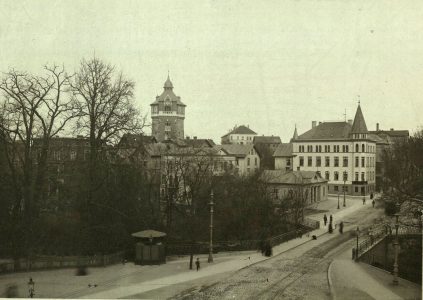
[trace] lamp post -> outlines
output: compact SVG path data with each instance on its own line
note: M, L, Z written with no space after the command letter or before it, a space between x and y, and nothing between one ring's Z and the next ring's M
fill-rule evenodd
M209 202L210 208L210 239L209 250L208 263L212 263L213 261L213 222L214 204L213 199L214 195L213 194L213 190L211 190L210 197L210 204Z
M34 297L35 293L35 283L32 279L32 276L29 280L28 285L29 297L32 298Z
M337 209L340 209L339 198L339 190L338 192L338 204Z
M344 177L343 193L343 207L346 207L346 198L345 191L346 193L345 188L345 183L346 181Z
M399 244L398 239L399 219L399 211L400 205L397 201L396 208L397 206L397 212L395 213L396 223L395 221L395 226L396 232L394 245L395 251L395 256L393 268L393 283L394 285L398 285L398 248Z

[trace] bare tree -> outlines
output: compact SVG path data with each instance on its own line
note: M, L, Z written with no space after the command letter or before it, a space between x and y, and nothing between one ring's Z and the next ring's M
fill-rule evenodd
M55 66L51 67L45 66L46 75L38 76L13 70L5 73L0 83L0 88L3 96L0 109L0 117L2 121L0 124L1 138L14 188L14 202L11 211L17 227L22 216L25 245L24 249L30 251L32 243L30 239L33 222L33 218L37 215L39 203L43 198L45 190L48 153L51 139L59 133L73 116L73 101L64 94L70 77L66 73L63 67Z

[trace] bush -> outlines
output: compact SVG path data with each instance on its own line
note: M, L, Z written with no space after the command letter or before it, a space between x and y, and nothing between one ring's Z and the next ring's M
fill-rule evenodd
M390 216L394 215L397 211L396 204L394 201L385 201L385 214L389 216Z

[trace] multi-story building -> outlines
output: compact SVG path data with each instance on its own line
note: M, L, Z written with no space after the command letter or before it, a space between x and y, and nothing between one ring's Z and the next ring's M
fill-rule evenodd
M173 85L168 75L168 77L164 85L164 90L160 96L157 96L155 101L151 104L152 130L152 134L158 141L162 141L172 139L174 140L179 139L184 139L184 129L185 109L186 105L182 103L180 97L175 95L173 91Z
M221 138L221 144L241 144L239 145L251 144L253 143L253 139L257 134L257 133L250 129L249 126L240 125L239 127L235 126L235 128L223 136Z
M340 193L344 190L346 194L355 195L365 195L371 193L375 190L375 182L376 176L375 172L376 160L376 142L370 137L360 105L359 104L353 122L321 122L317 125L315 121L312 122L312 128L308 131L292 139L293 147L293 154L296 155L293 160L294 170L316 171L320 173L322 177L329 181L328 186L329 193L335 194Z
M277 170L293 170L293 159L295 155L293 153L293 144L291 143L281 143L276 149L273 155L274 161L274 169Z
M260 158L253 144L242 145L238 144L225 144L221 145L216 145L215 149L221 157L227 156L225 160L230 161L231 165L233 162L235 165L234 167L238 174L242 176L247 175L251 175L258 171L260 167ZM227 157L232 157L235 159L230 159ZM224 152L226 155L222 156Z

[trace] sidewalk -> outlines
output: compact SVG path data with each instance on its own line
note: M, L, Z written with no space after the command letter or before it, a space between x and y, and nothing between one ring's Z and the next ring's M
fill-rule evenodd
M78 298L82 297L93 298L118 298L127 297L166 286L178 284L198 279L238 270L269 258L256 251L242 251L237 253L229 252L215 254L213 264L206 263L208 255L199 255L201 263L201 268L199 272L187 269L189 257L180 257L163 265L151 266L140 266L129 263L125 265L115 265L102 268L90 268L87 276L75 276L75 269L69 269L39 271L0 275L0 287L4 288L9 284L18 283L19 296L27 297L27 287L26 283L31 276L36 283L36 297L55 298ZM347 201L348 207L338 210L333 198L318 204L315 208L321 211L308 217L322 222L324 212L328 217L332 214L335 224L347 215L370 205L363 206L361 201ZM321 236L327 233L327 226L313 231L308 235L281 244L273 248L273 255L277 255L312 241L311 235ZM312 243L316 245L323 241L319 240ZM97 287L89 287L89 285L97 284ZM0 295L5 291L0 289Z
M341 254L339 258L334 259L328 270L328 278L331 285L332 294L334 299L379 299L383 300L406 299L421 299L421 286L406 280L399 278L399 286L392 285L392 281L393 277L390 273L363 263L356 263L351 258L351 252L349 248L348 250Z

